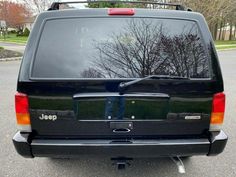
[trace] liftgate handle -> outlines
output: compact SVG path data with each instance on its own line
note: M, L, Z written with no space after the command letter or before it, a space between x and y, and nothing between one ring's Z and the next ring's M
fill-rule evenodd
M126 128L119 128L117 129L113 129L113 132L116 133L127 133L131 131L130 129Z

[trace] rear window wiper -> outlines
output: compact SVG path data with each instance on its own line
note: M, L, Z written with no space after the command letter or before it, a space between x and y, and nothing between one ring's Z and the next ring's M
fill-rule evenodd
M131 85L135 84L144 80L151 79L167 79L182 80L189 80L189 78L187 77L176 76L162 75L150 75L148 76L147 76L143 78L138 78L131 81L125 82L121 82L119 85L119 90L121 91L125 89L127 87Z

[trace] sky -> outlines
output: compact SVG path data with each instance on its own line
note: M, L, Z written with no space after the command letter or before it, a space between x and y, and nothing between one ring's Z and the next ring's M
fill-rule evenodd
M54 0L56 3L57 1L64 2L68 2L81 1L87 1L85 0ZM71 5L78 8L84 8L84 5L80 4L74 5L75 4ZM8 0L6 1L11 1L21 3L23 3L23 0ZM34 0L32 0L32 1L33 1ZM43 1L44 0L42 0L42 1ZM48 0L46 0L46 1L47 1Z

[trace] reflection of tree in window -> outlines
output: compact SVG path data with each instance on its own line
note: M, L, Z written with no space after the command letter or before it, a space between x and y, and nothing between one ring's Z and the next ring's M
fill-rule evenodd
M168 28L161 23L156 23L155 20L145 19L133 19L128 21L123 31L118 34L113 34L110 40L95 43L95 47L99 53L95 61L96 69L96 73L100 73L100 76L113 78L114 77L142 77L153 74L164 75L169 75L198 78L203 77L209 77L208 62L205 52L200 39L197 33L197 29L196 25L183 26L182 33L178 34L172 34L168 32Z
M81 77L86 78L102 78L105 76L101 75L103 74L98 71L92 68L88 68L88 69L83 71L80 75Z
M180 34L179 36L170 37L166 36L162 36L161 41L162 46L163 46L162 50L162 54L168 61L161 67L160 68L159 72L163 74L167 74L186 77L200 78L209 77L208 72L208 61L204 51L204 49L201 43L200 42L200 38L195 34L188 33L184 34Z

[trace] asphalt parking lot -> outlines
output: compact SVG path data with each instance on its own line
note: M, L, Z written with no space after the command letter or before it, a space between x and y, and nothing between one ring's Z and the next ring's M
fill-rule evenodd
M0 46L4 47L4 49L12 50L15 51L23 53L25 48L25 45L21 44L12 43L0 42Z
M16 61L0 62L0 144L0 177L8 176L13 177L17 176L24 177L64 176L93 177L111 177L115 176L130 177L139 177L143 176L148 177L171 177L175 176L210 177L236 177L236 119L234 116L236 112L236 50L219 52L220 60L224 78L225 88L225 92L227 96L227 109L225 117L224 130L229 136L229 140L225 150L221 155L214 157L204 157L206 156L193 157L184 161L186 169L186 174L179 174L176 167L172 161L168 158L150 159L135 159L130 167L125 170L117 171L115 167L111 165L111 161L108 159L94 158L95 159L82 157L78 159L54 159L44 158L26 159L18 155L15 150L12 143L12 137L16 131L14 108L14 96L16 88L16 83L20 61Z

